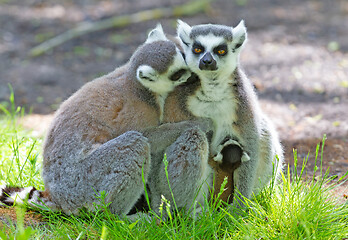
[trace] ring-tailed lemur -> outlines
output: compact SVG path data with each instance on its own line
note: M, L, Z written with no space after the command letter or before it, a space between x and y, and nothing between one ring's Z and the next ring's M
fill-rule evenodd
M29 197L28 203L32 205L38 204L45 205L53 210L62 210L68 214L77 214L82 207L94 211L93 203L97 201L96 196L105 190L106 196L105 200L111 212L122 215L127 214L144 191L144 184L142 180L142 170L146 181L153 172L163 176L163 171L157 169L164 167L162 161L163 153L167 152L167 157L170 162L168 168L178 168L171 170L170 177L180 182L185 186L184 190L174 190L177 194L188 193L185 189L189 186L194 187L205 177L205 170L208 163L208 145L204 131L209 130L209 125L208 121L196 122L182 122L174 124L165 124L157 128L162 121L164 103L166 96L176 86L186 81L190 74L182 55L174 44L165 37L160 25L150 32L145 44L139 47L126 65L105 76L97 79L85 85L62 104L56 113L45 140L43 155L43 177L46 190L41 192L29 187L19 193L18 189L4 188L1 192L1 201L7 204L13 203L13 198L17 197L21 198ZM160 189L156 182L149 181L150 185L157 185L152 189ZM152 208L158 208L160 203L154 202ZM179 204L184 206L188 199ZM150 152L152 157L161 159L150 159ZM179 186L174 181L173 186Z
M212 119L214 126L214 133L210 147L211 153L214 157L215 164L219 168L221 173L230 177L234 174L233 178L234 184L240 194L247 198L251 198L253 191L256 195L260 189L270 182L274 164L276 177L281 170L283 158L281 146L276 132L271 123L261 110L257 98L250 81L239 67L239 56L247 38L246 29L242 20L235 28L221 25L205 24L192 27L178 19L177 33L182 42L187 63L191 71L198 75L199 82L194 82L190 88L187 84L177 87L168 97L167 102L172 105L167 109L174 109L177 104L181 106L170 112L165 113L164 122L175 122L199 117ZM240 162L240 166L232 173L228 174L228 171L233 171ZM234 201L234 205L240 205L242 201ZM237 199L242 198L235 193ZM227 171L223 166L228 166Z

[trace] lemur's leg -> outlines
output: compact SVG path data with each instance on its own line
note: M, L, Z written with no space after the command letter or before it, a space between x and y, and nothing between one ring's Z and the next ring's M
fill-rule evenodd
M89 160L85 161L90 163L87 169L92 174L88 177L88 181L91 187L91 191L95 191L99 193L103 190L107 194L105 200L109 207L112 213L123 215L128 213L144 191L144 184L142 178L142 171L146 182L150 169L150 146L147 138L140 133L135 131L129 131L110 141L102 145L88 156Z
M159 170L162 166L164 170L163 157L166 150L169 146L173 144L184 131L194 128L198 128L205 132L211 131L213 125L211 121L206 119L199 119L194 121L185 121L174 123L169 123L163 124L159 126L153 127L148 128L143 131L143 135L148 138L151 146L151 170L150 174L152 182L157 180L158 175L159 177ZM131 210L128 214L133 214L140 210L140 211L147 208L147 202L145 201L145 197L142 197ZM149 191L150 199L154 195L152 191ZM159 195L158 202L160 202L160 193Z
M261 132L260 145L260 159L257 171L255 182L254 193L256 194L263 188L269 184L273 176L273 179L277 180L279 176L283 166L283 153L278 136L275 130L272 130L272 125L268 124L265 118L263 128Z
M152 209L159 214L159 207L161 203L161 195L171 202L171 210L173 210L175 205L179 208L182 207L190 208L194 201L199 202L203 205L204 195L208 195L208 185L206 181L210 183L211 179L208 179L211 170L208 164L209 146L205 133L197 127L191 127L183 132L177 140L166 149L167 167L167 174L165 168L165 164L159 159L155 161L159 161L158 174L155 176L150 175L151 205ZM172 197L173 193L174 200Z
M245 199L243 198L251 199L253 190L255 186L255 182L257 170L257 168L259 160L258 154L250 154L250 159L247 161L242 162L240 166L234 171L234 175L233 177L235 189L234 190L233 206L237 208L244 208L245 206Z
M89 210L96 210L93 204L98 202L96 196L105 190L106 196L105 201L113 213L126 214L142 194L144 187L142 179L142 168L143 170L145 181L148 177L150 169L150 146L148 140L141 133L133 131L129 131L101 145L85 157L78 156L69 162L66 162L65 166L58 170L45 175L46 181L46 190L43 192L39 191L32 187L28 188L1 188L0 201L12 206L13 202L22 203L25 198L28 204L34 207L55 210L62 210L68 214L78 214L81 208L85 207Z

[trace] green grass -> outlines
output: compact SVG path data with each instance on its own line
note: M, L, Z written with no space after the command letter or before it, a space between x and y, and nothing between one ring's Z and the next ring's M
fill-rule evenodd
M135 222L127 221L109 213L105 205L100 204L96 213L85 213L78 217L65 215L60 213L42 212L45 223L34 227L24 227L21 207L17 209L18 215L18 224L3 225L0 229L0 239L344 239L348 237L348 205L340 204L331 196L330 191L334 186L331 180L322 171L320 165L317 170L317 177L306 181L302 177L305 173L304 168L298 169L297 164L297 156L295 151L294 157L296 165L294 169L287 168L278 184L272 184L261 192L253 201L247 201L248 212L234 217L222 207L222 202L208 200L202 214L194 220L190 215L182 212L177 213L165 222L159 220L150 222L143 218ZM41 164L41 151L42 139L33 136L16 123L17 116L21 112L12 107L12 112L0 116L0 184L6 184L24 186L34 186L39 189L44 188L40 174ZM318 146L316 154L319 164L323 160L318 158L322 153ZM172 207L176 204L171 203Z

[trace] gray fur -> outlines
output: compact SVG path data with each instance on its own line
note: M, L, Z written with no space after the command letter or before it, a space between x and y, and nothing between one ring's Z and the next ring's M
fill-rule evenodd
M60 209L69 214L76 214L82 208L94 210L93 204L97 201L96 196L100 195L103 190L106 194L106 202L109 206L111 212L122 215L127 214L143 192L142 171L146 182L149 177L149 173L161 166L150 163L161 161L166 148L174 143L177 139L188 127L184 124L175 124L169 127L175 130L171 135L169 131L159 131L155 128L160 124L160 115L158 97L156 93L144 87L136 78L135 72L138 66L145 64L151 66L161 78L168 77L167 71L177 53L174 43L165 40L153 41L158 35L162 38L165 34L152 32L148 38L147 42L137 50L127 65L84 86L64 103L57 112L45 141L44 148L43 177L46 189L50 196L50 200ZM165 136L166 142L162 141L158 145L153 139L159 139ZM169 158L175 160L177 152L169 153ZM142 134L144 132L152 137L147 137ZM207 162L207 158L198 160ZM180 68L186 66L176 66Z
M132 131L128 131L120 136L109 141L104 144L91 153L81 159L77 155L74 163L63 160L52 165L49 169L45 168L44 177L46 187L49 188L52 200L56 202L60 209L69 214L77 214L82 206L89 210L94 210L93 203L98 203L96 196L103 191L108 194L104 202L111 203L109 208L114 213L119 214L123 214L128 212L140 196L143 190L143 186L141 174L143 168L145 179L147 179L150 167L150 146L147 139L138 132ZM60 170L52 174L54 169Z
M176 54L176 47L172 42L168 41L157 41L146 44L140 49L134 53L131 59L130 71L135 72L138 67L143 64L146 64L152 67L156 70L161 74L165 73L170 65L172 64L174 55Z
M189 36L190 36L191 39L195 39L196 37L201 35L205 36L211 33L212 34L216 36L222 36L226 41L230 41L229 42L233 40L233 37L232 28L227 26L221 25L205 24L201 24L203 25L197 25L192 27L192 30Z
M210 120L206 119L199 119L195 121L185 121L174 123L170 123L164 124L158 127L149 129L144 131L144 135L148 138L151 145L158 147L151 152L152 166L148 183L150 195L151 206L154 211L159 214L159 207L161 203L161 195L171 202L172 206L171 210L174 210L174 200L177 207L189 209L194 200L203 204L203 197L208 194L208 185L204 183L207 180L209 173L208 159L209 147L206 133L212 130L212 124ZM165 152L168 163L168 178L167 180L163 158Z
M234 179L235 188L238 190L235 194L235 199L242 199L239 193L246 198L251 198L253 193L256 194L270 182L273 168L273 162L275 165L275 179L277 179L282 168L283 156L283 152L279 141L278 136L271 123L263 113L258 103L257 98L252 85L245 75L240 69L236 69L233 76L237 83L234 87L236 100L240 105L236 112L237 120L234 124L239 130L243 134L239 137L238 141L249 156L251 160L244 162L242 162L240 167L235 170ZM235 206L243 205L240 201L234 201ZM279 161L275 158L277 154Z
M221 149L218 144L223 144L227 136L238 141L244 153L251 158L247 161L231 159L222 159L223 163L235 163L240 165L233 174L234 178L234 185L237 190L234 196L233 206L243 206L240 195L247 198L251 198L253 192L256 194L266 185L270 182L273 168L273 164L275 164L275 175L278 176L282 167L283 155L280 143L276 132L271 123L263 113L260 107L251 83L239 67L239 53L246 40L246 31L243 20L236 28L232 29L233 35L232 43L226 40L229 51L225 56L221 57L213 55L217 63L218 70L214 71L201 71L198 66L200 56L193 54L191 48L197 37L206 36L214 31L213 35L226 39L225 33L230 27L218 25L200 25L191 27L179 20L178 35L182 40L182 46L185 50L187 64L193 72L197 74L200 79L201 85L192 95L186 98L186 105L193 116L198 117L211 119L214 123L215 129L210 148L212 155L218 155L217 149ZM224 157L234 156L237 154L225 154ZM215 46L210 46L206 45L204 49L210 49ZM277 154L279 161L275 158ZM204 43L209 44L209 40ZM225 166L221 163L220 167Z
M178 98L179 102L179 106L181 106L181 111L182 111L186 114L184 115L190 116L189 119L193 119L193 117L192 113L188 110L187 101L188 96L191 96L200 86L200 84L198 76L195 74L193 72L191 76L186 83L181 85L176 88L175 95L176 93L179 97Z
M135 72L140 65L149 65L158 72L154 76L160 78L151 80L162 81L173 73L166 73L172 64L178 64L178 60L173 61L174 55L178 54L174 44L166 40L160 26L150 33L145 44L138 49L128 63L109 74L93 81L85 85L61 105L55 116L44 142L43 161L43 176L46 192L13 189L25 198L29 197L28 202L31 206L45 205L52 210L61 210L68 214L78 214L82 208L93 211L101 193L105 192L106 196L104 200L112 213L124 215L129 212L144 191L142 173L147 184L152 192L151 205L157 212L159 207L159 198L162 194L172 201L165 178L163 160L163 153L167 154L169 173L169 180L179 207L183 207L192 203L195 197L194 192L203 183L208 163L208 145L205 133L211 131L211 122L205 119L160 125L160 116L158 94L143 86L141 82L137 80ZM186 66L177 66L178 70ZM199 198L203 196L201 191ZM5 196L4 201L9 199Z
M162 196L169 200L173 210L174 206L188 210L194 202L204 203L204 196L208 195L207 185L205 183L208 177L209 173L208 159L209 147L205 133L198 127L194 127L186 130L178 137L176 141L167 148L165 152L167 157L168 165L167 167L168 179L166 175L165 166L161 158L153 158L153 164L159 167L151 169L149 180L149 185L151 196L151 205L155 212L159 213L159 208Z

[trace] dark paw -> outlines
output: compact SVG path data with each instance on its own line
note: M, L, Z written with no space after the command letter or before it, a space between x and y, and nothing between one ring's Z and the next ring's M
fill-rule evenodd
M219 166L224 169L235 169L240 165L242 161L243 151L238 142L229 138L230 137L226 137L221 143L218 147L218 153L214 156L214 160L219 163Z
M228 145L224 147L221 152L222 158L222 163L220 164L222 168L227 169L225 168L232 169L236 169L241 164L242 160L242 156L243 152L240 146L236 145Z

